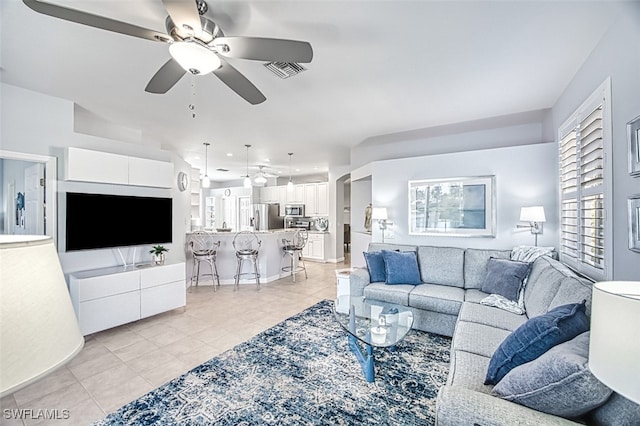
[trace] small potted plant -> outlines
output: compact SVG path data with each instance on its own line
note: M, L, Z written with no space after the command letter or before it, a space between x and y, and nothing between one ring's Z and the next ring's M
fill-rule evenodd
M160 265L160 264L164 264L165 258L165 252L168 252L168 249L161 245L154 245L150 251L150 252L153 256L153 260L155 264Z

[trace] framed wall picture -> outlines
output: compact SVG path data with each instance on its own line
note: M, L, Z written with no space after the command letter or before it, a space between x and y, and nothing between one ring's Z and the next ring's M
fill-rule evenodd
M640 115L627 124L627 136L629 143L629 173L633 176L640 177Z
M481 176L477 177L466 177L409 181L409 235L438 235L476 237L494 237L496 228L495 187L495 176Z
M629 245L629 249L640 253L640 194L628 197L628 219Z

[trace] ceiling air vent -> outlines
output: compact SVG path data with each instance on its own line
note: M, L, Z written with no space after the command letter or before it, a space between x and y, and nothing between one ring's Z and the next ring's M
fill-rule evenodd
M223 172L228 172L229 170L230 169L218 168L217 167L216 171Z
M283 79L296 75L306 70L303 66L297 63L277 62L272 62L264 64L265 67L279 77Z

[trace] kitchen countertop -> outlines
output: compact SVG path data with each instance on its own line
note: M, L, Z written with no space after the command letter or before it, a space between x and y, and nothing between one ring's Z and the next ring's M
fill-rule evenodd
M292 229L272 229L274 230L258 231L253 231L254 233L259 234L275 234L289 232L293 232L296 230ZM238 232L234 230L227 232L221 232L213 230L207 231L207 232L213 235L233 235L233 236ZM188 235L193 234L195 231L185 233Z

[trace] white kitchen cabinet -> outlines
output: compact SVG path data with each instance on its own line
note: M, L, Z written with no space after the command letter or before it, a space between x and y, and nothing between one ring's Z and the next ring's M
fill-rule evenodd
M83 335L87 335L186 305L185 266L184 262L164 265L144 265L107 268L75 272L69 275L69 290L78 322Z
M328 182L322 182L320 183L304 184L304 202L306 209L306 216L328 216Z
M269 186L260 188L260 203L279 203L278 194L278 187L274 186Z
M287 186L285 185L281 185L277 187L278 189L278 200L279 206L280 216L284 216L285 212L285 207L287 203Z
M174 185L173 163L98 151L70 147L65 150L65 179L71 181L77 181L151 187L170 188Z
M287 204L304 204L304 184L294 185L293 191L287 191Z
M313 260L318 261L325 262L325 243L326 233L309 233L307 243L304 248L302 252L305 260Z

